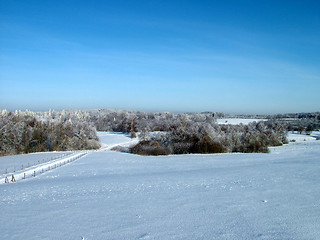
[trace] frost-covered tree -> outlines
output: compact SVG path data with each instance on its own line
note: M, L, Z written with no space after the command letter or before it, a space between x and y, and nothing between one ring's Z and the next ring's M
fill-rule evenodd
M29 111L23 112L19 111L13 112L2 110L0 113L0 132L1 136L0 143L0 150L1 154L13 154L46 151L50 151L86 149L96 149L100 147L95 128L92 123L88 122L83 114L73 114L73 112L62 111L61 114L34 113Z

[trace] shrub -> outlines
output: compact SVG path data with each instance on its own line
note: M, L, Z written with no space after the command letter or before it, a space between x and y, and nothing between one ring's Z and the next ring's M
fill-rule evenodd
M35 152L54 151L76 150L85 149L98 149L100 146L95 128L86 122L80 119L75 119L71 122L71 118L50 119L46 120L43 118L38 119L34 113L30 112L19 112L11 113L4 111L0 111L0 134L2 137L0 140L0 152L4 154L14 154Z
M193 144L189 142L185 142L179 141L181 142L171 142L169 145L169 146L171 150L174 154L185 154L190 153L190 150L193 145Z
M245 151L243 152L250 153L268 153L269 151L269 149L265 146L263 146L258 140L254 140L256 141L251 142L245 147Z
M140 142L136 145L135 146L130 148L130 152L135 154L144 155L152 155L156 156L161 155L169 155L170 153L170 152L169 148L164 146L158 142L156 141L144 141Z
M154 127L153 131L161 131L161 128L159 126L155 126L157 127Z
M191 149L191 153L224 153L226 152L226 148L220 143L218 142L214 142L209 136L205 136L196 143L194 145Z
M131 138L136 138L137 137L135 132L132 131L130 134L131 136Z
M120 152L129 153L130 151L129 147L120 146L116 146L111 149L111 150Z

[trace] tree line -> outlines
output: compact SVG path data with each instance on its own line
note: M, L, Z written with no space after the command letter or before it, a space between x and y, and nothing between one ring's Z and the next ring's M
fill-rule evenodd
M281 145L287 142L286 137L287 131L311 131L320 128L320 113L273 115L259 115L260 119L268 117L268 121L250 123L249 125L218 125L215 118L224 116L233 117L227 114L210 112L176 114L167 112L151 113L136 111L101 109L99 110L70 110L39 112L22 111L9 112L5 110L0 110L0 154L12 154L45 151L59 151L89 149L96 149L100 147L99 141L96 131L124 132L129 133L134 137L139 133L140 141L136 146L127 150L133 153L151 155L167 154L198 153L241 152L268 152L268 147ZM242 118L250 118L254 116L241 115Z
M13 112L2 110L0 113L0 154L13 154L37 152L54 151L80 150L85 149L98 149L100 146L98 137L94 126L93 125L74 116L71 118L63 118L62 115L58 118L52 118L49 113L42 117L33 112L28 111L24 112L19 111Z

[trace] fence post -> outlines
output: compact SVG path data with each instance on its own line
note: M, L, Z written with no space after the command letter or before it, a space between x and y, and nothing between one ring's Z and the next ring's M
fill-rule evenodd
M24 179L26 179L26 173L24 173Z
M34 178L36 175L36 171L34 171Z

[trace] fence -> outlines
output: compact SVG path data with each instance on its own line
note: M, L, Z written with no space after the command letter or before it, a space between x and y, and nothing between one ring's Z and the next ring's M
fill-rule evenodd
M21 170L18 171L17 172L15 168L13 173L6 173L4 178L0 180L0 184L5 183L11 183L28 178L32 177L36 177L37 175L57 168L72 162L88 154L89 151L83 151L85 152L76 153L72 156L69 156L73 153L67 155L63 155L63 156L59 158L55 158L55 160L51 160L43 163L36 164L30 167L26 168L22 165Z
M71 155L75 153L74 151L72 152L66 153L56 156L52 156L54 157L47 158L40 160L37 161L30 164L30 162L29 162L26 164L21 164L21 167L17 167L16 165L13 166L12 171L14 173L21 170L42 164L57 160L58 159L64 158ZM6 168L4 171L0 171L4 174L8 174L10 173L10 169Z

